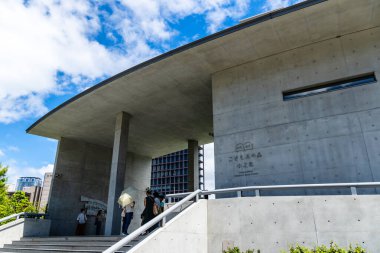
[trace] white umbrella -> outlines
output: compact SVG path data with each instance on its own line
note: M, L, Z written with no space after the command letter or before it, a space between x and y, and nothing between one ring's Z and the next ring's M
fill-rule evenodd
M118 204L123 207L124 207L130 204L134 201L132 197L127 193L123 191L118 200Z
M129 188L123 189L125 190L121 192L119 199L117 202L120 206L124 207L130 204L135 200L138 195L138 190L132 186L127 187Z

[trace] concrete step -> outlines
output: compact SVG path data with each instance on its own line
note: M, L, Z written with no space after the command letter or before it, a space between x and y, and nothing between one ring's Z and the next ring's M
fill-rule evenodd
M12 242L12 244L7 244L2 248L0 248L0 252L23 252L38 253L36 252L46 253L55 252L53 253L62 252L102 252L118 241L125 237L123 236L62 236L60 237L31 237L21 238L21 240ZM126 244L119 252L126 252L141 241L145 239L149 235L144 235L136 238L127 245Z
M44 241L42 242L51 241L117 241L121 240L124 236L62 236L56 236L58 237L52 236L48 236L50 237L25 237L20 239L20 241Z
M92 249L90 250L79 250L59 249L40 249L22 248L0 248L0 252L19 252L38 253L100 253L103 251L101 250ZM117 251L114 253L123 253L126 251Z
M82 246L78 245L74 246L62 245L53 245L55 246L49 245L19 245L7 244L9 245L4 245L3 249L15 249L26 248L36 250L46 250L50 249L59 250L90 250L103 251L108 248L110 247L108 246ZM133 245L126 245L120 250L124 251L128 250Z
M31 237L23 238L19 241L15 241L11 244L7 244L2 248L0 248L0 252L23 252L38 253L36 252L46 253L55 252L53 253L62 252L102 252L118 241L125 237L121 236L67 236L65 237ZM120 252L126 252L141 241L145 239L148 235L139 236L121 249L120 248Z
M12 245L22 246L23 245L35 245L54 246L58 245L67 246L110 246L116 243L116 241L67 241L15 241L11 243L13 244ZM136 242L139 240L135 240L131 242Z

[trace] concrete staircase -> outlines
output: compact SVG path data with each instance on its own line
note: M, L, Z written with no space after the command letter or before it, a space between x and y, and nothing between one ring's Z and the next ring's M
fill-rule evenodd
M5 244L2 249L0 247L0 252L26 252L35 253L39 252L44 253L52 253L83 252L101 252L118 241L123 237L119 236L75 236L70 237L33 237L21 238L20 241L13 241L12 244ZM145 236L140 236L133 241L129 245L125 245L119 252L126 252L139 242L145 238Z

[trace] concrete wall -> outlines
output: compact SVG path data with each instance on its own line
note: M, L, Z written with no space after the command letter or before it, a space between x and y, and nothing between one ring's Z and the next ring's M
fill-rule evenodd
M291 245L298 244L312 247L323 244L328 245L332 240L342 246L348 247L350 243L362 246L370 252L380 252L380 241L378 237L380 230L380 196L372 195L365 196L339 196L277 197L252 197L208 200L208 253L222 253L222 242L229 242L243 249L259 249L264 253L279 253L281 249L286 249Z
M234 67L214 74L212 79L213 95L216 188L223 188L236 186L333 182L380 181L380 170L378 166L380 162L380 82L373 84L283 102L282 92L288 90L365 73L373 72L380 79L380 28L373 28L316 43Z
M80 209L84 207L85 203L80 201L80 196L84 196L102 201L107 203L109 174L111 163L112 149L66 138L62 138L59 143L58 152L54 172L48 210L49 216L52 222L51 227L51 235L74 235L76 227L76 219ZM88 217L90 218L86 227L86 234L95 234L94 217Z
M179 253L177 252L186 253L207 253L207 200L200 200L199 202L191 206L167 223L165 227L158 230L151 234L151 235L128 252L133 253L168 253L172 252Z
M380 251L380 241L377 236L380 232L380 195L361 195L355 196L331 195L329 196L293 196L229 198L210 200L201 200L184 211L167 223L167 226L156 231L129 252L134 253L145 252L180 253L195 252L222 253L222 249L227 245L236 246L243 250L252 249L259 249L264 253L278 253L289 248L289 246L298 244L310 247L323 244L327 245L333 241L344 247L357 244L374 253Z
M127 163L125 175L124 189L128 191L132 196L136 202L134 213L134 217L132 221L128 230L129 233L141 226L141 214L144 208L145 189L150 186L151 172L151 164L152 158L131 153L128 153L127 158Z
M74 235L76 227L76 219L80 209L85 207L86 202L79 201L81 196L102 201L107 203L110 170L111 166L112 149L101 146L66 138L62 138L59 144L52 186L48 211L52 222L51 235ZM130 226L129 231L133 230L140 226L141 222L140 215L144 207L143 202L145 195L145 189L150 185L151 163L151 158L131 153L128 153L124 187L136 199L135 216ZM86 235L95 235L94 216L88 216L88 220L86 228Z
M50 220L44 219L32 219L26 218L28 219L19 219L1 226L0 227L0 249L4 244L8 244L14 241L18 240L23 237L31 237L48 236L50 229Z

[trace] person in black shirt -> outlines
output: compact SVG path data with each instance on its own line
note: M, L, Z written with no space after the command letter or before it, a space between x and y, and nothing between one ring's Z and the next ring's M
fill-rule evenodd
M144 225L155 217L153 212L154 200L150 188L147 188L146 191L146 196L144 200L144 205L145 207L141 215L142 221L141 225ZM146 232L150 232L154 230L155 228L155 226L153 226L146 231Z

